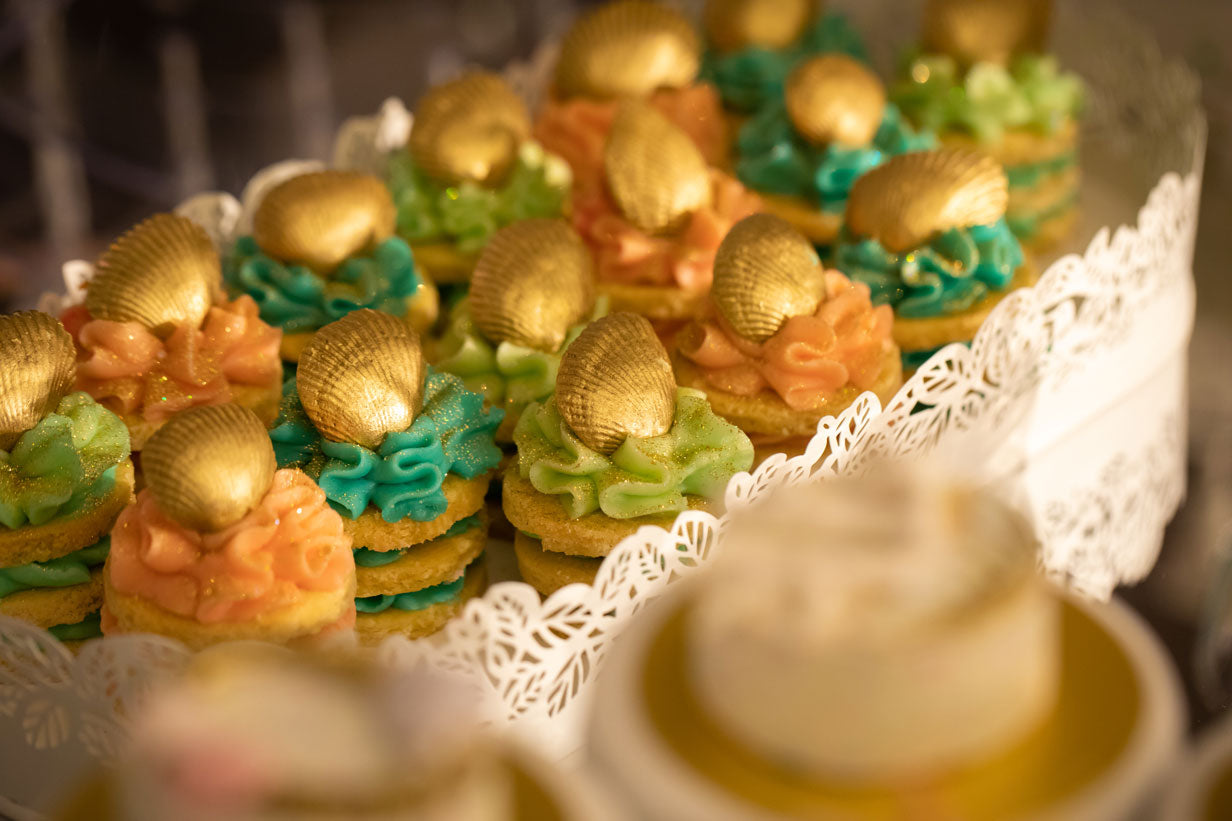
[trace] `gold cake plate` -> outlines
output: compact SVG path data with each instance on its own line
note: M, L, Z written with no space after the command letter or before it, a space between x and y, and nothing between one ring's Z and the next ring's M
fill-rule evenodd
M1155 786L1180 747L1185 717L1180 685L1162 646L1138 616L1118 601L1103 605L1064 600L1062 619L1062 681L1057 707L1043 725L1002 753L966 767L904 783L862 786L800 778L755 754L730 737L702 709L686 673L685 618L688 594L663 601L641 626L623 638L599 681L591 729L591 752L602 770L609 774L614 792L638 797L640 812L649 819L704 818L711 821L766 818L885 819L1121 819L1129 816Z

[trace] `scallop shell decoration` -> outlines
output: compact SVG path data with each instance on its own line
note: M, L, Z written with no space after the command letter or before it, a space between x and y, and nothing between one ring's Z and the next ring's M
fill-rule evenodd
M409 148L414 161L431 176L447 184L469 181L488 186L499 184L514 165L521 145L530 135L531 127L529 115L523 102L500 76L485 72L473 72L428 91L416 108Z
M395 230L396 212L391 196L381 180L372 175L348 171L327 170L299 175L277 185L265 195L254 214L253 235L257 243L266 254L285 262L305 265L321 275L327 275L346 259L368 250L392 236Z
M661 88L681 88L693 82L699 70L701 49L699 37L687 19L666 5L646 0L619 0L603 5L581 17L563 38L556 68L555 91L563 97L582 96L593 98L643 97Z
M924 16L923 37L925 50L950 55L964 65L986 62L1007 65L1017 53L1042 50L1047 37L1052 4L1049 0L929 0Z
M683 228L694 211L710 205L712 193L708 166L701 153L687 135L650 106L640 102L629 102L620 109L613 123L604 152L604 168L608 188L620 212L640 230L653 235L671 234Z
M773 50L782 49L797 41L816 14L818 3L814 0L708 0L703 13L703 22L710 41L720 52L729 52L748 47L755 47Z
M861 176L851 189L846 212L847 227L855 236L871 236L892 252L901 253L917 248L939 233L950 229L992 223L1004 216L1008 200L1008 182L1003 168L989 156L959 149L942 149L900 155Z
M85 306L93 318L119 322L137 322L161 337L169 335L177 325L199 326L212 306L214 295L221 290L221 270L218 254L207 232L188 218L174 214L160 213L147 218L116 239L98 261L86 292Z
M760 343L774 335L788 318L814 314L825 298L824 272L819 257L810 242L786 221L768 214L757 214L745 218L732 227L720 245L716 255L711 296L720 313L735 332L743 338Z
M672 427L675 411L676 383L667 353L646 318L630 313L615 313L592 322L565 351L561 359L556 382L556 401L563 420L584 444L600 453L611 454L629 437L646 438L666 434Z
M545 351L557 351L564 342L569 329L583 321L592 313L595 300L593 263L589 251L577 233L562 219L529 219L513 223L494 234L478 259L469 291L470 312L475 323L486 337L495 342L508 342Z
M786 109L795 129L810 142L822 145L833 143L854 148L868 145L873 139L882 121L886 102L886 94L882 82L872 71L851 58L841 55L822 55L800 63L788 77L785 90Z
M72 337L54 317L38 311L25 311L0 317L0 449L9 450L25 432L36 426L72 388L75 377L76 356Z
M206 532L218 531L235 523L258 505L270 488L277 466L268 431L253 411L234 404L197 407L177 414L152 435L142 452L142 470L146 484L161 510L168 516L189 529Z
M372 449L378 447L388 433L405 431L410 427L422 405L426 368L418 336L401 320L385 313L364 309L351 313L319 330L311 339L302 354L297 367L298 394L304 410L318 431L330 440L357 444Z

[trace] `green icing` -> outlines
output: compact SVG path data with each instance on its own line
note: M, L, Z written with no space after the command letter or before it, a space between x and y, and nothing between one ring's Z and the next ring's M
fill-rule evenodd
M435 604L449 602L458 598L465 583L465 575L453 581L413 591L394 595L381 595L359 598L354 601L357 612L369 614L379 613L392 608L404 611L416 611L425 609Z
M475 253L485 246L490 236L501 227L522 219L561 216L571 183L571 175L564 161L545 153L537 143L527 142L523 146L511 171L499 188L490 189L471 182L449 187L437 183L415 164L408 151L391 153L388 163L388 184L397 207L397 230L400 235L414 242L449 241L463 253Z
M553 352L547 352L505 341L494 346L475 326L469 310L469 301L463 297L450 311L448 325L440 342L440 354L435 365L438 369L459 376L468 390L482 394L491 406L504 408L507 414L519 415L530 402L543 402L553 394L561 354L585 327L581 324L570 329L561 348ZM598 318L606 313L606 300L601 297L592 318Z
M370 254L348 258L327 278L318 275L305 266L284 263L264 254L252 236L239 237L223 266L225 282L233 292L249 294L259 306L260 319L289 333L312 332L358 309L369 308L400 316L407 312L406 299L414 294L421 282L409 247L403 239L393 237L378 245Z
M100 613L96 612L86 616L80 623L57 625L47 629L52 636L61 641L82 641L102 637Z
M46 561L0 568L0 599L19 591L40 588L57 588L86 583L90 580L90 569L103 564L110 549L110 536L105 536L99 542L60 557Z
M842 14L827 14L816 20L795 43L781 51L749 46L729 53L720 53L710 50L704 56L700 78L715 85L726 107L746 112L756 111L768 102L782 98L786 77L799 61L822 53L840 53L867 62L867 52L861 37Z
M284 383L279 420L270 434L279 468L298 467L315 479L334 507L354 520L371 504L378 506L385 521L431 521L448 507L441 483L450 472L469 480L496 467L502 455L494 442L494 434L505 413L500 409L485 409L483 397L466 389L458 377L429 368L425 381L423 406L408 430L388 434L375 452L358 444L330 441L316 431L300 403L294 378Z
M949 230L938 235L927 244L904 254L893 254L874 239L855 239L844 228L835 251L835 265L851 278L869 286L874 304L891 304L898 316L916 318L953 314L969 308L991 291L1005 290L1023 261L1022 249L1005 220L988 225Z
M116 467L130 456L129 433L121 419L98 404L87 393L79 392L64 397L53 412L44 417L34 428L22 434L10 452L0 451L0 523L11 530L27 525L42 525L59 516L72 515L89 503L110 493L115 481Z
M758 191L802 197L816 203L825 211L840 213L844 210L849 192L856 179L893 155L932 148L937 144L934 136L927 132L918 133L905 122L895 105L887 104L881 123L869 146L850 148L837 145L818 146L811 144L794 130L782 100L766 106L740 129L737 142L739 158L736 167L737 176L744 184Z
M363 567L379 567L393 563L403 556L410 547L399 550L377 551L366 548L357 548L353 550L355 565ZM437 539L445 539L460 535L481 525L481 517L477 514L462 519L456 522L443 534Z
M1084 90L1081 79L1073 73L1060 71L1055 57L1043 55L1024 55L1015 59L1009 69L991 63L978 63L963 73L952 58L939 55L922 55L908 62L904 79L891 90L891 98L912 121L937 133L952 130L967 132L983 142L997 142L1008 129L1027 129L1046 134L1054 133L1068 121L1078 115L1083 105Z
M750 469L753 457L753 445L739 429L714 414L702 392L678 387L675 416L669 433L649 438L628 437L609 457L592 450L578 439L561 418L554 396L544 404L528 406L514 432L521 474L541 493L559 496L569 516L575 518L598 511L618 520L687 509L686 495L712 497L721 493L732 474Z

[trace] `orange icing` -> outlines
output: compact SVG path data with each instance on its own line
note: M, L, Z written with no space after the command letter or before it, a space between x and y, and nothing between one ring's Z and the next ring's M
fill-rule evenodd
M613 100L604 101L578 98L563 101L550 96L535 123L534 137L545 149L565 159L573 171L575 194L602 190L604 145L620 102ZM719 165L727 159L728 140L718 92L710 84L697 84L681 89L661 89L648 100L657 110L688 134L711 165Z
M148 489L138 493L135 503L122 512L113 530L108 564L111 583L118 592L141 597L172 613L208 624L252 620L265 613L295 604L303 591L338 591L347 586L354 569L351 540L344 532L341 517L328 504L322 490L298 469L277 470L270 489L258 505L235 524L215 533L202 533L187 528L163 514Z
M839 271L825 271L826 298L814 315L790 317L771 338L760 344L738 337L721 317L693 324L691 331L680 336L681 353L703 370L706 380L719 391L750 397L769 387L793 410L810 410L821 406L834 392L849 384L863 390L872 387L880 374L885 353L891 344L892 310L888 305L872 307L868 286L852 282Z
M232 399L231 385L275 386L281 379L280 346L282 331L261 321L255 301L245 294L232 302L212 306L201 328L179 327L165 340L161 340L139 323L92 319L83 307L68 309L62 319L77 343L79 357L76 386L113 411L123 415L138 412L148 421L161 422L178 412L194 406L226 403Z
M703 291L709 288L712 279L715 254L723 238L734 223L761 209L761 200L733 178L717 170L711 169L712 206L694 212L684 229L678 234L662 237L648 235L627 221L619 212L607 193L599 192L577 196L573 202L573 224L593 251L599 280L631 284L674 285L688 291Z

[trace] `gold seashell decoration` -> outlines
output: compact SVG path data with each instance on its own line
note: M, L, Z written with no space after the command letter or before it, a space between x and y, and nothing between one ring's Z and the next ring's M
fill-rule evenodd
M602 5L578 19L563 39L556 68L555 92L563 97L581 96L595 98L644 97L661 88L681 88L693 82L699 70L701 49L699 37L687 19L678 12L662 4L645 0L617 0Z
M735 51L747 47L756 47L774 50L783 49L798 40L817 12L818 0L708 0L703 12L703 22L708 38L715 48L721 52Z
M410 427L422 405L426 368L418 335L401 320L383 312L362 308L318 330L301 354L297 369L298 393L304 410L318 431L331 440L356 444L372 449L378 447L388 433L404 431Z
M871 71L857 61L843 55L829 54L814 57L799 64L791 73L786 81L785 100L787 111L795 129L810 142L822 145L832 143L854 148L868 145L873 139L882 121L886 102L886 92L881 80Z
M1006 66L1017 53L1042 50L1046 41L1051 13L1052 0L929 0L924 14L923 41L925 50L950 55L963 65L985 62Z
M571 343L562 356L556 380L556 401L563 420L580 440L589 447L604 454L612 454L628 437L647 438L665 434L672 428L675 411L676 383L667 353L647 319L631 313L614 313L593 322Z
M86 290L85 305L92 317L117 322L136 321L160 336L168 336L177 325L199 326L212 306L214 295L221 290L221 269L218 254L207 232L188 218L176 214L160 213L147 218L116 239L96 263L95 273Z
M501 182L515 163L521 145L530 135L532 125L525 105L499 74L475 71L427 91L416 110L408 148L416 163L434 178L451 185L467 181L493 186Z
M1003 168L990 156L959 149L942 149L899 155L860 177L853 186L849 196L846 213L847 228L856 236L872 236L891 252L900 253L917 248L938 233L954 228L993 223L1004 216L1008 200L1008 182Z
M395 234L396 210L390 194L381 180L372 175L349 171L327 170L299 175L280 183L267 193L255 212L253 224L253 237L264 252L284 262L302 264L322 275L328 275L345 259L370 249Z
M716 255L711 296L720 313L735 332L744 338L759 343L766 341L791 317L814 314L825 298L824 274L820 260L811 243L785 220L769 214L755 214L741 220L732 227L720 245Z
M712 194L709 169L703 156L687 135L649 105L641 102L628 102L620 109L614 120L604 152L604 169L608 188L620 212L639 229L653 235L670 234L681 229L695 211L710 204Z
M54 317L40 311L24 311L0 317L0 449L10 450L23 433L31 429L58 405L59 401L72 389L76 373L76 355L72 337Z
M146 484L161 510L172 519L192 530L207 532L218 531L237 522L258 505L270 488L277 465L268 431L255 413L239 405L224 404L196 407L175 415L152 435L142 451L142 470Z
M591 254L575 230L561 219L527 219L512 224L496 232L485 247L475 267L469 293L470 309L473 320L483 334L494 342L508 342L545 351L556 351L561 347L570 328L585 320L593 311L595 299L594 272Z

